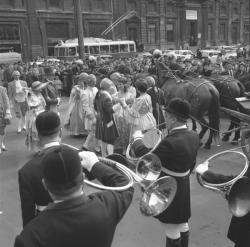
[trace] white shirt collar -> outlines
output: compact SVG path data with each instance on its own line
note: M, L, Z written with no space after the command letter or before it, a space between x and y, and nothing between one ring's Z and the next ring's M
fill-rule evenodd
M45 149L51 147L60 145L61 144L57 141L53 141L53 142L46 143L44 146Z

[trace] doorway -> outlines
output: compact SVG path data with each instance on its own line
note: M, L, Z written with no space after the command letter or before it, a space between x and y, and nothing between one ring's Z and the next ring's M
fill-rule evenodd
M188 29L189 33L188 31L188 38L187 36L189 43L189 45L192 46L197 46L197 21L189 21Z

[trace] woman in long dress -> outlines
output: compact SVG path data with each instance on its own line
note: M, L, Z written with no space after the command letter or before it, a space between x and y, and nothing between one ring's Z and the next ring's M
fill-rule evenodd
M94 106L97 113L96 124L95 136L101 143L101 148L102 156L104 157L113 153L114 151L114 143L118 136L119 136L116 124L114 118L113 114L117 108L117 105L119 108L120 103L113 105L111 93L112 89L113 82L107 78L104 78L100 84L100 89L97 94L94 102Z
M120 108L115 112L114 116L117 126L119 134L119 137L116 139L115 144L116 152L121 152L119 153L125 154L126 149L129 143L129 135L131 127L131 124L127 121L126 116L124 110L120 105ZM128 79L124 77L117 81L116 87L117 85L117 92L113 97L114 102L115 102L119 103L121 100L125 102L130 107L135 100L135 98L136 94L131 90L128 89L132 86L130 86L127 80Z
M42 112L45 111L46 102L41 92L47 85L47 83L43 83L39 81L36 81L32 83L30 92L28 94L27 100L29 109L27 113L27 134L25 143L29 151L30 150L35 151L39 151L40 149L38 137L35 125L35 121L37 116Z
M88 150L92 150L92 149L97 152L101 151L98 148L98 143L95 137L96 117L96 112L94 108L94 100L98 91L99 90L95 87L96 83L96 79L95 75L91 74L88 76L87 83L87 87L85 91L82 96L83 108L83 109L85 113L85 128L88 133L88 135L83 145L83 148Z
M82 96L84 92L85 88L85 84L87 80L89 74L83 73L79 75L78 80L78 85L73 86L72 90L71 90L69 102L69 107L65 125L65 128L69 131L70 131L71 135L77 136L82 135L86 135L87 133L85 127L85 115L82 102Z
M156 121L152 113L152 104L150 95L147 94L147 87L148 89L147 82L143 79L138 79L135 84L139 97L135 99L135 100L131 107L127 104L123 102L122 104L124 109L124 111L126 118L129 122L131 125L130 138L134 132L138 130L142 130L141 131L155 128L156 126Z

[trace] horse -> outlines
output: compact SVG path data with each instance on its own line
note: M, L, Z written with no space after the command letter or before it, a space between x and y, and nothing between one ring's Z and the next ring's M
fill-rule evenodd
M193 124L193 130L196 130L196 120L201 124L201 130L199 134L200 141L203 138L207 130L210 129L209 137L204 145L204 149L210 149L213 138L214 137L217 141L219 137L219 129L220 121L219 114L220 102L220 98L218 90L207 80L203 78L181 79L173 74L172 72L165 70L165 72L159 69L160 75L159 80L161 85L161 89L164 91L166 103L167 104L172 98L177 97L182 98L186 100L190 103L191 107L191 117ZM205 119L206 113L208 117L208 121Z
M236 98L241 97L243 97L245 92L245 88L243 84L238 80L228 75L211 75L213 76L206 78L216 87L220 94L220 103L222 107L228 108L235 111L244 112L244 110L241 106L236 99ZM228 129L224 135L223 136L222 141L229 141L230 135L231 137L232 130L236 129L235 134L231 142L231 144L235 145L238 144L238 141L240 137L240 119L237 118L233 116L230 116L230 124Z

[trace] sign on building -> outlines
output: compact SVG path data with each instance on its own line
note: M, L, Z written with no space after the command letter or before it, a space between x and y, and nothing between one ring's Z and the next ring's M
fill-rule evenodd
M186 10L186 20L197 20L197 10Z

